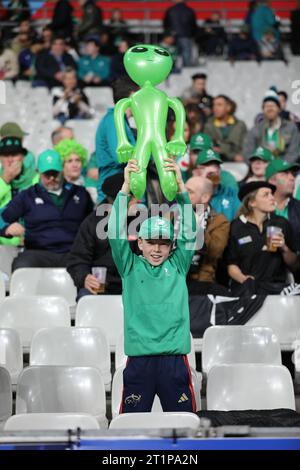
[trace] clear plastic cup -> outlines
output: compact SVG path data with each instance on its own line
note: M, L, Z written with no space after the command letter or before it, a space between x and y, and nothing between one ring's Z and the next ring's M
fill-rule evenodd
M98 294L104 293L105 291L106 280L107 272L107 268L105 267L93 267L92 269L92 273L98 281L99 283L99 288L94 290Z
M272 238L276 235L280 233L282 233L282 229L280 227L272 226L268 226L266 232L266 239L267 251L274 252L276 252L278 247L274 246L272 242Z

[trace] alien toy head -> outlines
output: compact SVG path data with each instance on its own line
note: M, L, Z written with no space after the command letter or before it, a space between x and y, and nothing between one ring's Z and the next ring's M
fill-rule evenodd
M140 44L132 47L125 53L124 62L125 69L132 80L140 86L143 86L147 80L153 85L157 85L165 80L171 71L173 63L171 56L167 50L159 46Z

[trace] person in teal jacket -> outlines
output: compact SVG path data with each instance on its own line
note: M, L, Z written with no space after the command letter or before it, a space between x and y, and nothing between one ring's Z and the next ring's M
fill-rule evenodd
M130 160L124 171L124 183L114 203L108 225L108 234L114 260L122 280L124 315L124 343L125 353L129 358L123 375L124 385L121 412L150 412L157 393L164 411L195 411L195 402L190 371L186 355L190 352L190 329L188 295L186 283L186 275L189 269L194 252L196 229L196 222L188 194L185 189L179 168L171 159L167 159L165 166L166 170L175 172L179 191L176 198L181 210L181 224L176 249L173 250L174 229L172 223L158 216L147 219L141 224L138 242L142 255L138 256L131 251L125 227L130 188L129 181L129 173L140 171L135 160Z
M78 74L79 78L83 81L85 86L108 86L108 79L110 72L110 58L100 55L100 46L98 41L93 38L89 38L85 43L85 55L82 56L79 61L79 69Z
M98 198L98 202L102 202L105 200L106 196L102 190L102 185L106 178L118 173L123 173L124 169L124 165L119 163L116 153L117 143L117 139L114 118L114 108L109 108L99 125L96 134L96 157L99 170L99 177L97 186ZM114 103L123 98L129 97L131 93L135 92L139 89L138 85L133 82L129 77L120 77L113 85L113 93ZM135 139L132 131L130 128L126 118L125 119L125 128L128 139L131 144L135 146Z

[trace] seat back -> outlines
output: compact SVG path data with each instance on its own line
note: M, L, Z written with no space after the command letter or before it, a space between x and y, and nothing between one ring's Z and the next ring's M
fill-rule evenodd
M7 420L4 426L4 431L26 431L59 430L66 431L70 429L75 429L79 428L82 430L96 430L100 429L99 423L95 417L84 413L32 413L28 414L20 414L12 416Z
M260 410L267 409L285 408L295 410L295 401L293 385L290 373L287 368L281 365L253 364L225 364L212 367L208 373L207 386L207 409L222 411L256 409Z
M31 345L30 356L30 365L54 365L77 366L89 366L98 368L102 375L105 384L110 384L111 380L110 363L110 354L108 341L104 333L100 328L80 327L56 327L43 329L37 332L33 338Z
M94 416L99 420L105 419L106 407L105 392L103 379L99 370L93 367L49 366L29 366L22 371L17 385L16 406L16 414L25 413L58 413L62 412L81 413L86 413Z
M70 275L65 268L22 268L17 270L12 274L10 288L10 295L14 296L19 295L35 295L58 296L64 298L70 307L74 306L76 303L77 290Z
M205 332L203 338L202 361L202 371L207 374L213 365L228 363L254 363L281 364L281 354L279 342L270 328L240 325L227 325L223 326L213 326L208 328Z
M222 163L222 169L232 174L234 177L238 182L243 180L247 175L248 174L249 168L247 164L243 162L226 162Z
M246 324L250 326L266 326L272 329L273 333L277 336L282 349L292 349L292 343L296 340L298 332L300 331L300 296L291 296L289 297L277 295L269 295L262 306Z
M65 300L59 297L35 296L15 296L13 297L6 297L0 306L0 328L11 328L17 330L20 336L22 345L25 349L29 347L33 336L39 329L54 326L70 326L70 315L69 308Z
M12 414L12 393L11 380L10 375L6 368L0 366L0 422L6 421Z
M80 299L77 306L75 322L75 326L95 327L99 327L104 331L107 336L111 350L115 350L117 339L123 331L123 307L121 295L104 295L100 296L86 296Z
M0 365L5 367L8 371L10 375L12 384L15 385L17 382L18 377L21 372L23 368L23 357L21 341L20 337L17 331L13 329L9 328L0 328Z
M153 412L149 413L126 413L118 416L113 419L110 425L110 429L187 429L194 433L199 429L200 424L200 420L198 416L192 413L182 412Z

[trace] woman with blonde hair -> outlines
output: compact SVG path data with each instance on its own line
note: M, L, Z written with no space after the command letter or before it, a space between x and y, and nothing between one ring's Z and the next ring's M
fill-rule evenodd
M229 241L225 254L228 272L231 279L231 290L234 295L240 295L244 293L279 294L287 284L287 268L292 270L297 269L299 262L296 253L290 225L288 221L282 217L275 215L275 202L274 193L277 188L268 182L260 181L245 183L238 193L242 204L240 211L240 216L231 223Z
M63 174L64 178L67 182L82 186L84 186L90 194L94 203L96 203L97 196L96 181L90 178L83 176L82 171L86 166L88 162L88 151L78 142L74 139L63 139L53 148L61 157L63 164Z

